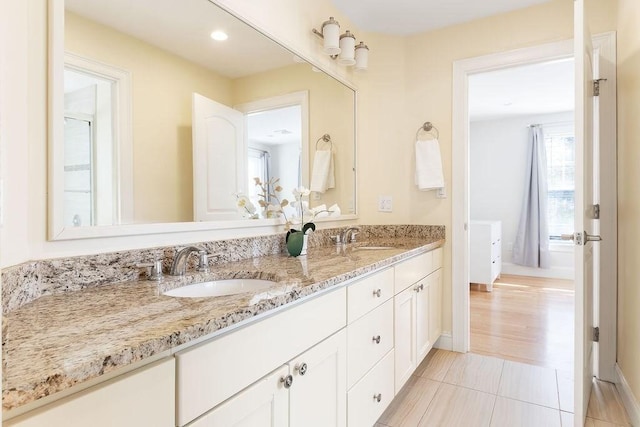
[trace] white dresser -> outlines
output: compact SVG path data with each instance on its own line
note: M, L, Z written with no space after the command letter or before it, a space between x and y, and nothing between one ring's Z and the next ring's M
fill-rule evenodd
M470 282L486 285L487 291L491 291L493 283L499 276L501 272L501 221L488 221L472 220L470 223Z

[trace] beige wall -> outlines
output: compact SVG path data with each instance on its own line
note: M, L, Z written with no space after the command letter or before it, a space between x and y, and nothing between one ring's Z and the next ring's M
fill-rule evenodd
M232 105L231 80L203 67L123 33L67 11L65 15L65 50L129 71L132 77L132 110L134 177L134 223L170 222L187 222L193 220L193 182L191 129L192 93L196 92L226 105Z
M413 143L417 128L426 121L431 121L439 130L447 193L451 193L452 173L452 80L453 63L458 60L573 38L573 1L555 0L541 5L409 37L397 41L396 48L405 55L403 59L385 63L388 68L388 79L402 81L403 87L390 89L404 92L404 103L397 108L402 113L386 121L382 112L366 111L372 115L366 118L367 123L383 122L387 132L393 131L395 136L379 143L372 149L366 149L367 139L359 139L359 164L370 161L377 165L370 170L361 168L360 182L378 182L378 188L359 188L362 198L364 222L406 222L422 224L445 224L450 240L452 215L451 198L437 199L434 192L419 192L413 182ZM451 331L451 243L448 239L445 249L445 273L443 327L445 331ZM615 15L610 2L591 1L596 10L597 21L591 23L592 32L596 33L615 29ZM377 191L390 191L399 211L388 218L374 212L370 204L375 198ZM393 173L376 178L376 170L384 170L390 159L394 159ZM374 99L380 95L379 91L393 84L379 82L370 96ZM397 95L391 95L392 102L398 102ZM361 109L376 107L359 105ZM393 75L404 70L401 76Z
M640 311L637 306L640 301L640 271L637 264L640 259L640 192L638 188L640 181L640 169L637 164L640 159L640 74L640 3L636 0L619 0L618 32L618 264L618 363L635 396L636 402L640 401Z

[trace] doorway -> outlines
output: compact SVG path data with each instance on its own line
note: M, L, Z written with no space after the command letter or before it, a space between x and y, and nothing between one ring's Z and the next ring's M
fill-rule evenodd
M469 150L470 332L470 352L568 371L573 370L574 266L573 243L560 240L562 235L573 233L575 170L574 118L575 91L573 57L533 63L473 74L469 76ZM539 239L544 254L533 253L522 259L512 255ZM535 215L523 215L532 211L525 208L525 199L536 204ZM537 156L532 156L534 130L539 137ZM537 180L529 182L532 171L536 173Z
M469 141L468 80L473 74L529 64L565 59L573 56L573 40L552 43L474 58L456 61L453 68L453 150L456 154L453 159L452 222L452 252L457 255L452 257L452 341L451 348L455 351L466 353L470 347L469 270ZM596 290L600 303L600 311L597 316L600 328L599 358L596 369L599 378L611 381L615 376L615 359L616 279L615 275L616 255L616 216L615 183L616 169L614 152L616 136L615 129L615 33L606 33L594 37L595 55L599 68L595 76L606 76L610 90L605 94L601 91L599 99L601 127L595 131L601 142L606 140L606 145L599 144L601 180L601 211L605 209L610 216L605 220L601 213L601 249L603 260L599 270L601 282L607 284ZM602 330L607 330L607 337L603 335Z

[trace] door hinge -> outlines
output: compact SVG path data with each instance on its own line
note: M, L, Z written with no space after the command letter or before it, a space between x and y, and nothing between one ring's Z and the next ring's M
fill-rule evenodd
M599 342L599 336L600 332L599 331L599 327L594 327L592 331L592 341L595 342Z
M600 82L603 81L607 81L607 79L601 78L599 79L594 79L593 82L593 96L599 96L600 94Z
M594 219L600 219L600 206L599 204L595 204L590 208L592 209L591 214L591 218Z

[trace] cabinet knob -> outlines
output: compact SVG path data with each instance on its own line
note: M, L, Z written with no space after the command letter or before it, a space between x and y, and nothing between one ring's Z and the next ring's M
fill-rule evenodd
M420 291L424 290L424 284L422 284L419 286L420 290Z
M372 341L373 341L377 344L379 344L381 340L381 336L379 335L375 336L373 336Z
M377 297L381 297L381 289L378 289L373 291L373 295Z
M374 394L373 398L375 400L373 401L381 402L382 395L380 394L382 393L377 393L379 394Z
M308 365L305 363L303 363L299 365L294 366L296 367L294 368L298 371L299 375L304 376L306 373L308 369Z
M292 375L288 375L280 378L280 382L283 384L284 388L290 388L293 382L293 378Z

